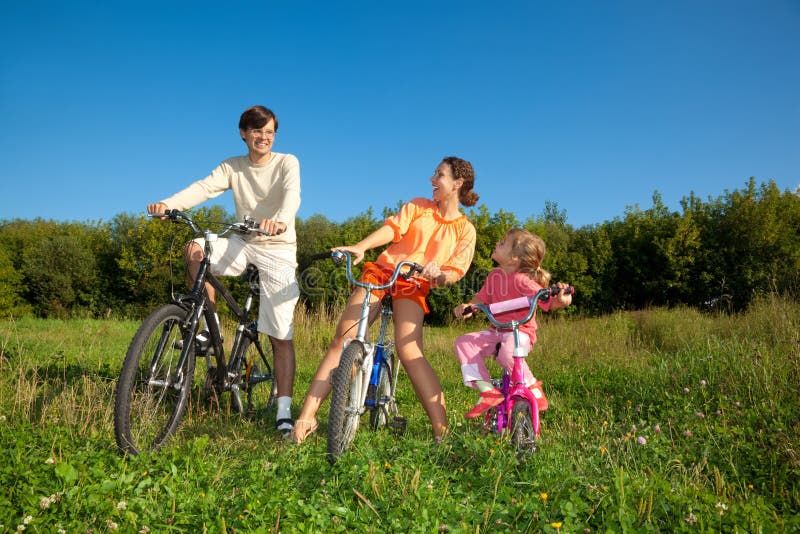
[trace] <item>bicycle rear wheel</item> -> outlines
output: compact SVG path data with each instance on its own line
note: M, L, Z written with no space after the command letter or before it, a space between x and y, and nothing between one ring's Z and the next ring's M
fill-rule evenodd
M394 374L396 371L392 365L393 358L384 362L381 366L379 372L378 384L376 390L375 406L370 409L370 425L372 429L377 430L385 427L395 421L398 415L398 410L394 395L394 388L396 378Z
M327 444L328 460L333 463L348 449L354 438L364 409L362 403L364 383L364 375L361 371L365 355L365 350L361 342L353 341L344 349L339 365L333 373L333 383L328 426Z
M189 312L178 305L170 304L157 309L146 318L134 336L126 355L116 389L114 413L115 436L118 445L124 453L135 455L143 451L159 449L176 430L185 412L195 370L194 339L195 333L183 330ZM180 346L189 346L187 354L180 369L178 368L181 352Z
M538 410L534 403L533 407L528 400L518 398L513 406L511 416L512 441L517 449L521 452L533 452L537 449L535 440L538 435Z
M267 362L267 356L261 344L246 337L242 342L242 349L243 354L239 386L246 394L246 403L244 407L243 415L250 416L256 416L259 410L264 410L274 403L277 391L273 373Z

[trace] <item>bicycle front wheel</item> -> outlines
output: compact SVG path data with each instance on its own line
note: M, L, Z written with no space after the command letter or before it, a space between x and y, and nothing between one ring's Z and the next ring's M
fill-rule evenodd
M535 405L532 406L527 399L517 399L513 406L511 416L512 441L517 449L522 452L532 452L536 450L536 444L535 440L538 434L538 411Z
M344 349L339 365L333 373L333 384L328 425L327 448L329 462L333 463L348 449L354 438L363 409L362 401L363 397L364 377L362 370L365 354L365 350L361 342L353 341Z
M135 335L126 354L116 391L114 413L115 436L118 445L124 453L135 455L143 451L159 449L176 430L185 412L195 370L194 341L195 332L184 331L188 311L178 305L170 304L157 309L146 318ZM188 346L186 357L179 368L180 354L184 345Z

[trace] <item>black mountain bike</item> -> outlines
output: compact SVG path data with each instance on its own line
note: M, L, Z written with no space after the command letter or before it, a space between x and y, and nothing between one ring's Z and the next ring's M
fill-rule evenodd
M207 369L201 391L203 400L218 402L220 393L230 391L232 408L244 415L255 413L256 407L268 407L275 401L276 387L267 351L260 343L257 325L250 312L254 299L259 293L258 269L253 265L248 266L243 276L249 283L249 290L241 306L219 279L212 274L209 259L216 238L235 232L246 234L254 232L263 233L248 216L243 223L209 223L205 225L217 228L219 232L201 228L185 213L171 209L166 213L149 215L188 225L196 236L205 237L205 255L189 295L174 295L172 302L156 309L145 319L132 340L124 360L115 395L114 424L117 444L124 453L135 455L143 451L158 450L177 430L188 405L192 389L197 357L206 357ZM210 283L225 301L238 321L229 360L226 356L218 323L208 302L205 282ZM201 341L197 338L201 318L205 318L210 340ZM265 382L272 387L257 387Z

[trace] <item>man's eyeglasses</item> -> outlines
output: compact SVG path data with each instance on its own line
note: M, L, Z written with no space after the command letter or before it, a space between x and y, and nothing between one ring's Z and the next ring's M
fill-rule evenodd
M254 136L267 137L274 137L276 131L269 129L248 129L249 133Z

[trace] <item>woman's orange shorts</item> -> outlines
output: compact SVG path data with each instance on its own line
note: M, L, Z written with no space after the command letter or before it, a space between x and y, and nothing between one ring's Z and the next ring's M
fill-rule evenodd
M426 280L418 278L407 280L399 276L395 285L388 289L393 299L408 299L418 303L426 314L430 312L426 302L426 297L430 289L430 283ZM365 262L362 271L361 281L376 284L385 284L390 280L394 270L371 262ZM373 290L372 292L379 300L386 294L387 290Z

